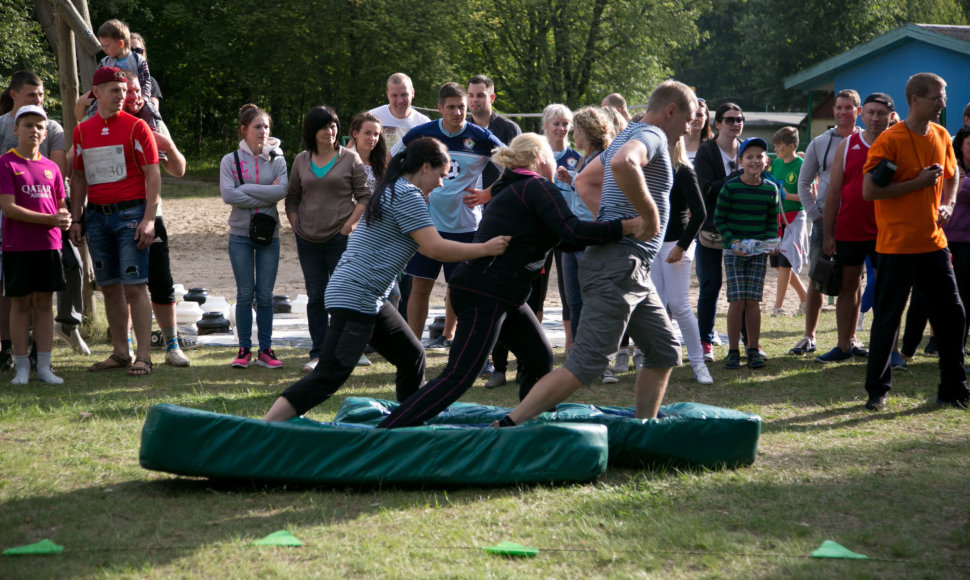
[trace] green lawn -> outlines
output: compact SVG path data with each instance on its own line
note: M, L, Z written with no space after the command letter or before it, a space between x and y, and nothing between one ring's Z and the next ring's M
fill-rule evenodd
M897 380L886 412L863 412L862 361L829 366L783 354L801 335L802 319L764 317L764 345L771 358L766 369L731 371L712 364L715 386L697 386L688 367L676 368L666 401L695 401L758 413L765 419L759 457L749 468L722 471L610 470L598 481L587 485L440 489L371 489L230 485L145 471L138 466L139 433L149 406L163 402L246 416L261 416L284 387L297 378L304 353L281 348L284 370L231 371L229 349L190 351L193 367L177 370L158 363L152 378L130 378L118 373L87 374L86 366L109 351L106 343L93 344L95 355L87 360L58 347L53 359L66 384L13 386L0 376L0 549L50 539L66 548L60 556L0 557L0 578L103 577L390 577L497 577L548 578L613 577L686 578L955 578L970 575L970 509L965 495L970 467L968 412L936 406L937 361L920 355ZM330 420L346 395L393 398L392 370L378 359L373 367L359 369L338 395L311 413L313 419ZM625 374L618 385L585 387L573 401L630 405L633 374ZM536 559L508 559L487 554L480 547L508 540L541 549ZM825 540L833 540L874 560L821 560L808 557ZM461 400L513 405L517 391L511 386L486 392L480 382ZM305 542L302 548L257 548L249 543L284 528ZM429 375L444 366L444 355L430 356ZM834 327L834 313L824 312L820 328ZM833 332L820 335L820 350L834 343Z

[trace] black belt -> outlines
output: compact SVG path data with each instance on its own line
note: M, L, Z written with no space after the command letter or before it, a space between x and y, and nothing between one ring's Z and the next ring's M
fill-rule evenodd
M111 215L119 211L120 211L145 205L146 200L142 199L134 200L123 201L112 204L101 204L87 203L87 210L105 215Z

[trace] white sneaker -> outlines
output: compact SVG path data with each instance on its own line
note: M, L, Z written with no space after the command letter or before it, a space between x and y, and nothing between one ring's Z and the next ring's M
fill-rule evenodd
M721 346L722 344L721 338L719 333L715 330L713 333L713 338L711 344L715 346Z
M696 381L700 384L709 385L715 383L705 363L693 363L691 365Z
M629 365L630 359L628 349L621 349L617 354L612 368L613 368L614 373L625 373L629 372Z
M602 384L615 384L619 382L619 380L614 373L612 369L608 368L602 373Z
M312 373L315 369L319 361L317 357L304 364L302 368L302 372L307 373Z
M181 348L177 347L166 351L165 356L165 362L176 367L190 367L190 362L185 355Z
M634 371L639 371L643 367L644 363L644 355L642 351L638 348L634 350L633 361Z
M81 336L77 327L69 332L65 331L61 323L54 325L53 329L56 336L66 342L78 354L85 356L91 355L90 349Z

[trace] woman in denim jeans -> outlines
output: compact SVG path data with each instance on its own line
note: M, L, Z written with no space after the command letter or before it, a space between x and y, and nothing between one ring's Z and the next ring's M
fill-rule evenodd
M246 104L239 110L239 127L242 138L237 152L228 154L222 159L220 169L220 190L224 202L232 206L229 218L229 256L237 288L236 327L239 343L239 350L231 365L236 368L248 368L252 360L252 303L256 300L259 351L255 363L267 368L280 368L282 364L272 351L273 294L277 273L280 253L278 224L269 245L256 242L250 238L250 224L253 215L260 213L271 216L278 223L277 203L285 197L288 182L286 165L278 139L270 137L270 116L256 105Z
M329 321L324 304L325 292L331 277L347 245L348 237L356 227L371 195L365 166L356 152L340 145L340 123L336 112L328 106L317 106L308 113L304 121L303 136L304 150L294 159L286 195L285 212L296 238L298 254L303 273L308 297L307 314L312 345L309 354L309 360L303 367L303 372L312 372L319 361L321 347L328 331Z

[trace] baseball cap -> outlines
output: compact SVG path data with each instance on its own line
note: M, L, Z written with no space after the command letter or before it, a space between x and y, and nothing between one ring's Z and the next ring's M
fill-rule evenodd
M882 104L888 107L890 111L894 111L894 103L892 98L887 94L880 92L869 94L864 101L863 105L870 103L877 103Z
M46 120L48 118L46 113L42 107L35 105L24 105L18 109L15 118L15 122L21 117L27 115L37 115L42 117Z
M110 82L127 82L127 78L122 70L116 67L100 67L95 71L92 81L92 85L94 86Z
M745 139L741 145L739 149L738 156L739 158L743 157L744 152L748 147L753 145L760 147L766 151L767 151L768 147L766 142L763 138L756 137Z

